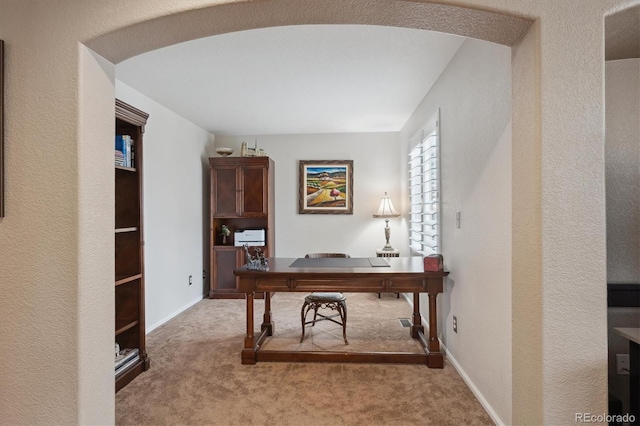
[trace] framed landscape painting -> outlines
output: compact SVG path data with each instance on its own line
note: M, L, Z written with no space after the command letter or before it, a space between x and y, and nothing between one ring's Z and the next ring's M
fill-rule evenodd
M353 214L353 160L300 160L299 171L299 214Z

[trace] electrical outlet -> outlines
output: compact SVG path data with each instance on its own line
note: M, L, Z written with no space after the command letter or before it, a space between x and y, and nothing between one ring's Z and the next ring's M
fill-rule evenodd
M616 354L616 371L618 375L629 375L630 373L630 363L629 354Z
M192 285L192 275L189 275L189 277L188 284L191 285Z
M462 228L461 227L461 213L460 211L456 211L455 214L455 227L458 229Z
M456 334L457 332L457 317L455 316L453 316L453 330Z
M202 276L203 280L206 279L206 270L203 270L203 272Z

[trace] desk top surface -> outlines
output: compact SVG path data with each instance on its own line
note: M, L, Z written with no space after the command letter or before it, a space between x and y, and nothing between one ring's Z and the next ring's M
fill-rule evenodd
M299 268L291 265L299 259L293 258L268 258L269 271L246 270L246 266L234 270L234 274L241 277L272 275L289 275L294 276L302 274L320 274L328 277L346 275L360 275L364 276L386 274L397 276L405 275L411 276L443 277L449 275L448 271L424 272L423 257L399 257L395 258L385 258L389 266L372 266L367 262L356 262L352 260L360 258L332 258L329 266L326 258L312 259L304 259L303 266ZM311 266L315 260L318 266Z
M640 344L640 328L627 328L617 327L613 329L615 330L614 331L623 337L638 344Z

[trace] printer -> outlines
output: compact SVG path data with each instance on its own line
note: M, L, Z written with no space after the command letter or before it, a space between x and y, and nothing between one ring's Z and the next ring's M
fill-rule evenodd
M234 246L243 246L246 244L250 246L266 246L266 234L265 229L247 229L243 230L238 230L234 232Z

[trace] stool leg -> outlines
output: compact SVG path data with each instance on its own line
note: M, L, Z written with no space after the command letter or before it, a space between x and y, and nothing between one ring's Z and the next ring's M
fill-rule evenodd
M348 344L348 341L346 335L347 312L347 308L346 303L343 301L339 303L339 306L341 306L341 314L343 329L343 338L345 342L345 344Z
M302 307L301 312L302 332L300 342L301 343L303 342L305 334L305 322L306 316L305 307L307 307L307 302L305 301Z
M314 303L313 306L314 311L314 315L313 319L312 326L315 326L317 315L318 309L318 305Z

